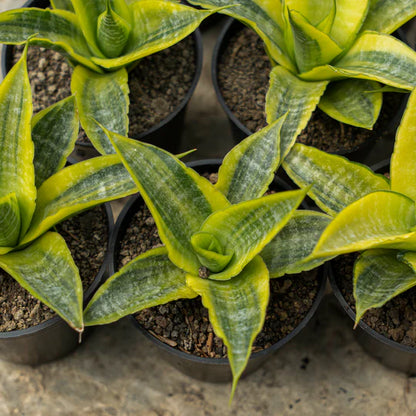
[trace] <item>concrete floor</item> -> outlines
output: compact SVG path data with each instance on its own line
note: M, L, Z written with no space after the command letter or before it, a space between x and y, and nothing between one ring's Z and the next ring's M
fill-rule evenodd
M127 320L96 329L73 354L59 361L33 368L0 361L0 416L13 415L39 416L58 415L126 416L131 415L147 416L272 415L416 415L416 379L386 368L368 356L355 341L351 322L339 308L330 292L323 300L314 323L270 359L266 365L239 383L232 407L228 407L229 385L208 383L196 381L172 368L162 360L160 352L137 332ZM220 157L233 145L227 122L214 94L210 80L209 59L219 28L217 24L204 32L205 61L203 75L188 110L183 148L200 148L193 158ZM23 1L0 0L0 9L19 6Z

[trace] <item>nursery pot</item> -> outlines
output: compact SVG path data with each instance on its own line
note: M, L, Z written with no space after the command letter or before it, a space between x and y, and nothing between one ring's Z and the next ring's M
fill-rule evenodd
M199 357L172 347L156 338L137 322L134 316L130 316L130 318L136 328L152 343L158 347L161 354L166 361L182 372L197 379L213 382L223 382L232 380L230 366L227 358L209 358ZM301 331L308 323L314 315L319 305L324 294L326 281L322 267L317 270L318 285L317 286L317 293L311 307L305 316L292 332L271 346L259 352L252 353L245 371L244 376L250 373L258 368L275 352L285 345ZM120 247L120 241L125 232L130 221L133 216L144 204L140 195L135 195L128 202L120 214L115 226L114 232L110 244L110 274L114 273L117 267L116 264ZM210 173L217 172L221 163L221 159L210 159L188 163L188 166L193 168L200 173ZM289 189L288 185L279 179L275 179L276 187L285 190Z
M79 334L75 331L61 318L57 314L55 316L37 325L25 329L15 330L8 332L0 332L0 358L7 361L19 364L33 365L37 365L52 361L62 357L73 351L79 344ZM108 243L106 253L98 273L89 287L84 293L84 306L88 301L97 289L108 276ZM113 227L113 217L110 204L106 203L104 204L108 228L108 242L109 242ZM87 331L82 335L85 336Z
M416 375L416 348L404 345L398 342L392 340L379 333L366 324L362 319L354 331L354 334L358 342L367 353L384 365L388 367L405 373L412 376ZM355 319L355 313L345 299L339 287L336 276L331 261L324 265L325 271L328 276L334 294L342 307L351 319L351 326Z
M177 105L170 114L153 126L139 134L134 134L129 137L156 145L174 153L179 151L187 104L191 98L198 82L202 68L203 51L202 50L202 36L198 29L191 34L195 44L195 71L193 75L191 85L181 102ZM4 77L13 65L14 46L10 45L4 45L1 56L2 60L2 75ZM77 140L77 151L81 157L97 153L89 141L83 141ZM45 8L50 6L50 0L30 0L22 7L32 7ZM130 103L130 113L132 108Z
M416 375L416 348L404 345L388 338L373 329L361 319L358 325L354 332L355 337L364 350L370 355L386 366L406 373L410 375ZM330 283L334 293L342 308L354 322L356 314L344 297L337 280L336 269L332 261L325 263L325 273L328 277ZM390 166L390 159L386 159L371 167L374 172L382 174L389 172ZM346 278L353 278L353 276L347 276Z
M399 124L407 102L408 94L402 94L402 98L393 111L394 115L388 119L380 130L381 138L373 134L369 135L362 143L351 148L340 148L334 153L346 156L351 160L357 161L362 163L371 164L375 163L388 157L392 153L395 132ZM234 140L237 143L254 132L241 122L232 111L223 95L219 82L220 62L232 37L242 31L246 27L237 20L232 18L228 18L219 36L213 52L212 65L212 80L217 97L228 118ZM260 99L257 97L243 97L239 96L238 103L253 101ZM406 38L402 31L398 30L395 34L400 40L406 42ZM234 89L240 89L240 85L236 85ZM229 50L226 56L230 56ZM265 85L266 91L268 85ZM366 129L359 129L363 131Z

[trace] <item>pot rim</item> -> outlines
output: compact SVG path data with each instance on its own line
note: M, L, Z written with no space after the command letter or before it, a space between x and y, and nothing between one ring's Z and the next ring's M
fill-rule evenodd
M109 246L110 240L113 233L114 225L114 219L110 203L107 202L101 205L104 205L107 219L108 231L108 238L107 245L102 265L101 265L99 270L92 283L84 293L83 298L84 306L99 286L108 270L110 258L109 253L110 255ZM0 332L0 340L5 339L17 338L25 336L35 335L42 330L48 329L61 324L63 320L57 313L55 316L39 324L23 329L19 329L6 332Z
M398 342L392 340L384 336L373 329L369 326L361 319L357 326L366 333L378 341L394 349L404 352L412 354L416 354L416 348L414 347L404 345ZM326 276L327 276L334 294L337 299L347 314L351 319L354 323L356 315L355 313L345 299L340 290L337 284L335 274L333 268L331 264L331 260L324 265L324 272Z
M169 123L172 120L186 107L192 96L196 88L202 71L203 59L203 49L202 36L198 27L196 30L187 36L193 36L195 43L195 56L196 60L195 65L196 65L191 86L181 102L178 104L170 114L158 123L147 130L131 138L138 140L141 140L152 134ZM1 71L3 78L4 78L10 69L10 57L11 51L14 45L9 45L3 44L1 52ZM48 0L29 0L21 7L34 7L30 5L35 2L40 2L44 3ZM80 142L77 140L76 145L78 146L91 148L94 146L89 142Z
M293 331L268 348L251 354L249 360L260 358L279 349L297 335L309 322L315 313L325 293L326 281L326 276L322 265L317 268L318 278L318 288L316 296L311 307L306 315ZM166 351L179 358L193 362L224 366L229 366L228 358L212 358L200 357L187 353L181 351L164 343L152 335L146 330L135 320L133 315L129 315L129 318L134 324L147 338ZM127 221L128 216L135 205L144 202L139 194L135 194L128 201L120 213L114 227L114 231L110 242L109 267L109 272L111 276L115 271L115 257L118 239L119 234L124 231ZM222 159L203 159L186 163L190 168L221 164ZM285 182L277 178L279 182Z

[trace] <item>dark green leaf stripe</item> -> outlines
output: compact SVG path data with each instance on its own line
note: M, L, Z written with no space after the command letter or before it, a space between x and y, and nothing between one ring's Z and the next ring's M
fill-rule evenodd
M282 7L279 2L273 1L249 0L243 0L234 2L227 0L191 0L190 3L207 8L230 6L229 8L223 9L220 13L226 14L239 20L253 29L262 38L275 62L291 70L295 70L295 65L290 59L284 47L285 43L283 34L284 26L282 15Z
M129 92L127 71L123 68L118 71L104 74L97 74L81 66L77 66L73 73L71 83L71 89L76 98L82 126L96 149L102 154L107 154L116 153L106 134L93 119L97 120L101 124L111 131L127 136L128 130Z
M257 255L240 274L229 281L219 282L188 275L187 280L192 289L200 295L203 303L209 312L209 318L216 335L222 338L228 350L228 357L233 375L233 384L231 396L231 401L237 384L250 356L252 344L256 336L262 329L269 297L269 283L268 272L261 258Z
M24 288L56 312L73 327L79 331L83 331L82 310L82 285L77 268L63 237L56 233L47 233L32 244L22 250L0 256L0 266L15 279Z
M299 134L307 124L320 99L326 88L328 81L316 82L306 82L301 80L282 67L277 65L272 71L270 75L270 83L266 98L266 107L267 121L269 124L288 113L280 133L280 157L282 161L286 156Z
M333 218L321 213L312 211L296 211L290 220L265 248L264 248L260 254L266 265L272 278L280 277L286 274L292 274L311 269L316 267L330 258L320 258L315 260L307 259L312 252L322 233Z
M79 123L75 107L75 98L71 96L53 105L38 113L32 120L32 138L35 148L34 167L35 165L35 179L36 187L39 187L48 178L65 166L67 158L73 150L75 142L77 138L79 129Z
M186 285L185 272L175 266L169 259L165 248L158 248L149 251L131 261L102 285L88 305L84 313L84 320L86 326L113 322L125 316L139 311L143 309L162 304L181 298L192 298L198 295Z
M17 243L19 238L20 230L21 223L20 214L18 203L15 192L4 197L0 198L0 247L14 247Z
M306 191L302 190L277 193L250 201L243 202L214 213L205 221L200 231L214 236L222 246L224 254L235 254L223 272L210 274L210 279L219 280L227 280L238 274L253 257L261 251L284 226L288 222L294 211L304 198Z
M373 32L364 32L356 41L348 53L333 65L339 70L345 71L346 75L353 76L357 78L372 79L394 87L409 89L413 89L416 85L416 52L400 41L391 36L380 34Z
M1 116L0 125L0 198L15 192L19 207L21 218L21 233L26 232L32 217L35 206L36 193L34 169L33 165L34 147L31 140L30 127L32 114L31 91L26 65L26 56L27 48L19 61L9 72L0 87L0 112Z
M201 177L194 171L188 168L170 153L151 145L134 140L128 139L116 134L108 132L116 149L136 183L157 224L160 236L168 250L170 258L175 265L191 273L198 274L199 263L193 251L190 241L193 234L198 232L205 219L215 211L223 208L229 204L225 197L210 184L206 179Z
M371 192L390 189L390 185L388 179L382 175L374 174L367 166L352 162L341 156L330 155L315 148L296 143L292 150L282 165L291 178L299 187L312 186L308 194L317 203L319 207L330 215L334 215L355 201Z
M327 88L319 103L319 108L333 118L347 124L370 129L372 128L378 118L382 104L382 91L372 92L380 89L380 84L374 81L355 79L346 80L330 83Z
M218 173L218 181L216 186L226 197L233 204L257 198L263 195L274 178L274 174L280 163L280 131L287 115L285 115L260 131L250 136L237 145L226 155Z
M39 189L36 209L30 229L21 243L26 243L37 237L57 223L76 213L104 202L130 195L137 192L137 188L130 176L116 155L108 155L87 160L65 168L46 180Z
M416 15L416 0L372 0L369 12L361 30L373 30L378 32L390 34L409 20Z
M31 36L37 34L37 36L30 42L34 43L38 40L52 45L56 44L63 48L69 53L74 52L74 57L78 55L85 57L91 56L88 46L78 25L77 20L74 14L63 10L56 10L29 8L25 8L8 11L0 14L0 42L10 44L17 44L25 42Z
M394 297L416 285L416 275L412 268L397 259L398 250L368 250L363 253L356 262L354 269L354 297L356 301L356 325L368 309L382 306L388 301Z

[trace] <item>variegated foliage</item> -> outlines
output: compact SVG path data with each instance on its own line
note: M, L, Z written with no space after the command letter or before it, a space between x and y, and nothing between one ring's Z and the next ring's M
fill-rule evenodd
M282 158L286 155L293 137L297 137L307 123L316 106L333 118L351 125L371 129L378 117L382 103L380 83L396 88L410 90L416 86L416 52L389 34L416 15L416 0L240 0L234 6L220 11L239 20L253 29L262 39L273 66L266 101L267 120L269 124L289 111L282 133ZM194 4L210 9L235 3L229 0L189 0Z
M8 273L33 295L54 310L74 328L79 331L83 331L83 294L79 272L64 240L58 233L47 231L61 221L77 213L101 203L137 192L137 188L117 155L105 155L65 168L66 158L73 150L79 127L74 96L69 97L44 110L32 117L31 91L26 65L27 46L23 56L7 75L0 87L0 111L2 115L0 122L0 267Z
M169 47L178 42L194 31L205 18L215 12L199 10L168 0L56 0L51 2L52 9L24 8L8 11L0 14L0 42L8 44L23 44L30 36L32 44L50 48L62 53L75 67L71 88L76 97L81 123L88 136L98 151L102 154L115 153L106 136L91 119L92 117L111 130L123 135L127 135L128 129L129 90L127 69L139 59Z
M99 289L84 312L85 325L106 324L142 309L182 298L193 298L199 295L207 308L215 333L222 338L228 349L228 356L234 377L233 392L249 358L253 341L263 326L269 295L269 278L311 269L322 263L326 259L310 260L310 255L320 235L330 220L330 216L310 211L295 211L305 195L305 190L288 191L263 196L272 181L280 159L280 132L285 116L259 132L245 139L226 156L219 170L218 181L215 186L167 152L151 145L128 139L117 134L106 131L126 167L130 172L154 218L164 247L150 250L123 267Z
M383 175L375 174L368 168L339 156L330 155L307 146L296 144L291 151L283 165L290 177L300 186L311 186L308 194L325 211L334 217L321 236L312 254L311 259L353 252L363 251L355 263L353 285L356 304L356 325L368 309L381 306L397 295L416 285L416 219L415 212L416 190L415 170L416 166L416 92L412 92L400 126L397 133L394 151L391 159L390 180Z

